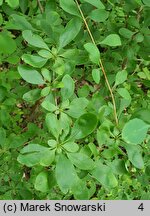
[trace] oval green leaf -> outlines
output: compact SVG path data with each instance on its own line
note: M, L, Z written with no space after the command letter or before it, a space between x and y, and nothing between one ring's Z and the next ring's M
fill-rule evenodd
M117 89L117 91L120 95L121 96L125 99L131 101L131 97L129 91L125 88L121 88Z
M98 9L94 9L96 10L92 10L92 11L89 15L89 16L93 21L98 22L103 22L108 18L109 12L105 11L107 10Z
M82 97L78 98L76 98L72 100L69 107L68 106L69 110L66 111L67 114L74 118L78 118L86 112L85 108L86 108L89 102L86 98Z
M75 199L78 200L88 200L89 198L89 191L87 187L87 182L83 180L79 179L77 179L79 180L75 183L71 189L71 190L73 194Z
M93 69L92 72L92 77L96 84L99 84L101 75L100 69Z
M133 120L133 118L137 118L142 120L147 123L150 124L150 109L142 108L144 109L140 109L134 113L131 117Z
M127 151L128 157L131 162L135 167L139 169L143 169L144 167L144 162L142 156L142 154L139 146L131 145L129 145L125 144L125 148Z
M22 59L25 63L30 65L34 67L40 68L44 66L46 63L47 61L48 60L37 55L24 54L22 57Z
M68 1L64 0L60 0L60 5L62 9L68 13L76 16L81 17L80 14L80 13L74 1L75 0L66 0Z
M61 89L61 93L63 100L64 101L68 99L73 95L75 87L74 81L71 77L71 76L67 74L63 77L62 81L64 85L65 86Z
M127 71L125 70L121 70L123 71L119 71L116 75L115 80L115 84L116 86L123 83L127 80Z
M80 139L85 137L92 133L95 129L97 125L98 121L96 115L91 113L86 113L79 117L79 118L75 123L73 128L72 131L71 135L76 139Z
M54 113L50 113L46 115L46 124L50 133L52 133L53 137L54 136L57 140L59 136L61 133L61 129L62 131L61 125L58 119L57 120L57 115L53 114Z
M52 112L57 110L57 108L54 104L47 100L44 100L41 105L43 108L50 112Z
M43 84L45 83L41 75L37 70L33 69L30 67L23 65L19 65L18 68L19 73L22 78L27 82L33 84Z
M105 7L103 3L99 0L83 0L83 1L88 3L99 9L105 9Z
M99 43L101 44L108 45L109 46L113 46L111 47L116 46L121 46L121 40L119 36L120 35L115 34L111 34L107 36L104 40Z
M3 148L5 144L6 138L6 133L5 129L1 127L0 130L0 146Z
M41 152L41 158L39 163L41 164L39 165L46 166L50 166L53 161L54 161L55 157L55 150L52 150L48 149L46 150Z
M35 189L42 192L48 192L49 190L48 177L48 173L46 171L42 171L44 172L41 172L37 175L34 186L35 186Z
M15 8L19 6L19 0L5 0L11 8Z
M70 142L65 143L63 146L64 149L69 152L77 152L79 149L79 145L75 143L70 141Z
M94 161L86 155L82 153L68 153L67 155L69 159L74 165L80 169L85 170L90 170L94 168Z
M68 191L74 184L78 179L76 172L74 167L70 161L70 160L67 159L65 155L61 154L59 157L58 161L57 161L55 173L57 182L59 187L63 193L67 193Z
M98 164L95 169L91 172L92 176L100 182L104 187L108 189L116 187L118 184L118 182L115 176L112 172L110 168L107 166L102 164Z
M34 34L33 34L31 30L25 30L25 32L24 30L22 34L23 36L23 37L29 44L38 48L49 50L49 48L42 38L38 35Z
M24 154L19 154L18 158L17 159L18 162L22 164L28 166L26 167L31 167L35 165L39 164L40 159L41 155L41 153L39 152L32 152L34 153Z
M99 64L100 57L100 53L96 45L92 43L86 43L84 46L84 47L87 51L89 53L89 57L92 62L96 64Z
M140 119L134 118L136 119L133 119L126 123L122 131L122 137L124 140L126 142L130 144L139 144L143 142L146 137L148 130L148 129L150 126Z
M4 54L11 54L15 51L17 47L15 42L16 41L12 39L7 32L0 32L0 55L1 53Z
M28 102L32 102L31 103L39 99L40 97L41 90L39 89L35 89L31 90L27 92L23 95L23 99Z
M59 50L64 47L68 44L76 37L80 30L82 25L82 20L76 17L70 20L65 28L64 32L60 35L59 42L59 48L58 48Z

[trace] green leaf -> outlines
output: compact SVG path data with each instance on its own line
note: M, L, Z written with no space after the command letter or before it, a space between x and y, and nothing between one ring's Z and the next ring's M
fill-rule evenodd
M76 172L74 167L70 161L70 160L67 159L65 155L61 154L58 159L57 163L56 164L56 168L55 172L57 183L59 187L63 193L67 193L70 188L71 190L71 188L75 183L78 179Z
M41 152L41 158L39 163L41 164L39 165L46 166L50 166L53 161L54 161L55 157L55 150L46 149L46 150Z
M27 82L33 84L43 84L45 83L41 75L37 70L33 69L30 67L23 65L19 65L18 68L19 73L22 78Z
M18 158L17 156L17 161L22 164L28 166L26 167L31 167L35 165L39 164L40 159L41 155L41 153L39 152L33 152L35 153L23 154L19 154Z
M31 22L28 22L25 16L21 16L17 14L12 14L11 16L13 20L12 25L13 23L14 29L23 30L21 31L26 30L37 30L35 29L34 29L30 23Z
M3 101L5 98L7 94L7 92L6 88L5 88L2 86L0 86L0 102L4 102Z
M22 0L24 1L20 0L19 0L19 4L22 12L25 13L28 7L28 0Z
M72 187L71 190L73 194L75 199L78 200L89 200L89 191L86 184L87 184L86 181L79 179L78 180Z
M89 0L83 0L83 1L88 3L94 6L99 9L105 9L105 7L103 3L99 0L91 0L93 1Z
M84 47L87 51L89 53L89 57L92 62L96 64L99 64L100 57L100 53L97 47L95 47L97 46L92 43L88 43L84 45Z
M78 144L77 144L73 142L68 142L64 144L63 147L63 148L69 152L76 152L80 149L79 148Z
M20 153L23 154L37 152L43 151L47 150L47 147L37 144L30 144L26 146L22 149L21 149Z
M20 60L19 56L17 56L14 52L12 55L8 56L9 57L5 60L10 64L16 65L19 64Z
M4 20L3 21L3 17L1 13L0 14L0 25L2 25ZM0 1L0 3L1 3L1 2Z
M60 5L63 10L70 14L80 17L80 13L78 9L76 4L75 4L74 0L66 0L68 1L64 0L60 0L59 3L60 1Z
M76 37L80 30L82 25L82 20L78 18L74 17L76 18L71 19L67 24L64 31L60 36L59 41L59 46L58 50L59 50L64 47L68 44Z
M110 13L105 10L101 9L94 9L96 10L92 10L92 11L89 15L89 19L90 17L93 21L98 22L103 22L108 18L109 14Z
M140 119L134 118L136 119L133 119L126 123L122 131L122 137L125 141L126 142L130 144L141 144L143 142L146 137L148 129L150 126Z
M85 137L92 133L96 128L98 122L97 117L95 114L90 113L86 113L79 117L79 118L75 123L73 128L72 131L71 135L76 139L80 139Z
M108 164L114 174L120 175L127 174L127 170L125 166L125 161L121 159L116 158L116 159L111 162Z
M43 97L47 97L45 96L49 95L51 87L49 86L46 87L41 90L41 96Z
M150 1L148 0L142 0L143 4L150 7Z
M127 39L131 39L132 37L135 33L136 32L133 32L126 28L122 28L119 30L119 34L123 36L123 37Z
M115 149L110 147L109 149L105 149L101 154L103 158L107 159L111 159L111 158L115 157L115 155L119 152Z
M42 68L41 72L44 78L44 80L51 82L51 76L50 71L46 68Z
M34 89L32 90L31 90L27 92L23 95L23 99L28 102L34 102L40 98L40 96L41 90L39 89Z
M3 3L3 0L0 0L0 7Z
M74 165L80 169L85 170L90 170L94 168L94 161L86 155L82 153L68 153L67 155L70 160Z
M48 111L52 112L57 110L57 107L53 104L47 100L44 100L41 105L42 107Z
M90 92L90 86L86 84L78 88L77 93L80 99L80 97L86 97L84 98L88 97L88 96Z
M23 31L22 35L25 40L31 45L38 48L49 50L49 48L42 38L38 35L34 34L33 34L31 30L26 30L24 31Z
M6 138L6 133L5 129L1 127L0 130L0 146L3 148L5 144Z
M140 147L136 145L137 146L133 145L129 145L125 144L125 148L127 151L128 157L131 162L135 167L139 169L143 169L144 167L144 162L142 156L141 149Z
M93 69L92 72L92 77L96 84L99 84L101 75L100 69Z
M57 146L57 141L52 139L50 140L48 140L48 144L50 147L51 148L56 148Z
M117 88L117 91L120 95L121 96L125 99L131 101L131 97L129 91L127 89L123 88L119 88L118 90Z
M42 165L43 166L48 166L54 161L55 155L55 150L52 150L44 146L37 144L30 144L26 146L19 152L21 153L18 157L18 161L23 164L30 167L35 165L38 164Z
M5 0L11 8L15 8L19 6L19 0Z
M88 145L88 147L92 153L92 156L93 154L95 158L96 157L99 155L99 152L96 145L95 144L90 142Z
M36 190L43 192L48 192L49 190L48 177L48 173L45 171L41 172L37 175L37 176L35 180L35 182L34 186Z
M15 41L16 40L13 40L7 32L0 32L0 54L10 54L14 53L17 47Z
M116 46L121 46L122 45L121 40L119 36L120 35L115 34L111 34L107 36L104 40L99 43L101 44L108 45L109 46L113 46L111 47Z
M121 98L120 101L120 106L118 111L118 115L120 115L131 103L131 98L129 99Z
M11 149L15 149L21 146L21 148L23 144L26 140L26 138L22 135L18 135L12 134L9 136L9 146ZM6 146L7 144L8 142L6 142Z
M139 33L135 35L135 40L138 44L139 43L143 42L144 38L144 35L140 33Z
M47 61L48 60L37 55L24 54L22 57L22 59L23 61L31 66L39 68L43 67L46 63Z
M127 71L125 70L121 70L123 71L119 71L116 75L115 80L115 84L116 86L123 83L127 80Z
M56 72L55 73L59 75L63 75L66 71L65 64L62 58L58 57L57 59L56 57L55 63L53 65L52 70Z
M68 115L62 112L61 111L59 120L63 131L63 135L66 136L68 135L70 131L70 127L72 123L72 122Z
M85 98L79 97L81 98L76 98L72 100L68 108L70 109L66 111L67 114L74 118L78 118L86 112L85 108L86 108L89 102L86 98Z
M150 124L150 109L146 109L145 108L141 109L137 110L139 111L134 112L132 116L131 115L132 120L133 118L137 118L142 120L147 123Z
M51 52L47 50L43 49L39 51L38 54L42 57L47 59L51 59L53 56Z
M57 140L59 136L60 135L62 130L61 125L58 119L57 120L57 115L53 114L54 113L50 113L46 115L46 124L50 133L52 133L53 137L54 136Z
M97 165L91 173L93 177L99 181L106 189L108 189L112 188L117 187L118 183L117 179L116 178L109 167L105 165L99 163L98 165L97 163Z
M67 74L63 77L62 81L64 85L65 86L61 89L61 93L63 100L64 101L68 99L73 95L75 87L74 82L74 81L71 77L71 76Z

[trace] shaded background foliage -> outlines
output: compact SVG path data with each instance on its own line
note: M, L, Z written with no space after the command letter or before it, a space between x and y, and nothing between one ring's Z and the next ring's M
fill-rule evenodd
M150 75L149 68L150 42L149 38L150 8L149 0L136 0L132 1L126 0L82 0L78 2L95 40L96 46L92 44L89 34L77 6L76 1L70 0L49 0L45 1L13 0L0 0L0 124L0 199L150 199L149 187L150 159L149 155L150 145L149 136L150 112L150 105L149 101L150 95ZM116 125L111 97L104 78L102 69L98 66L100 57L103 62L108 79L115 98L119 124Z

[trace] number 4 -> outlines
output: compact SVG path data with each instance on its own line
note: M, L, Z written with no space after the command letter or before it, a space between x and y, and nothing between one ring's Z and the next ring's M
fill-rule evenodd
M144 209L143 203L141 203L138 208L139 210L143 211Z

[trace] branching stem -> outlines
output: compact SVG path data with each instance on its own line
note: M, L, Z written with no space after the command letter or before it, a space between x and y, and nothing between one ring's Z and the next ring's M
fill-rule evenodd
M103 65L103 63L101 59L99 59L99 66L101 69L105 79L106 84L110 93L112 100L113 107L115 120L116 124L117 126L118 124L118 119L117 115L116 106L115 100L112 89L109 83L105 69ZM95 46L97 46L91 31L89 27L85 17L83 13L77 0L75 0L76 4L81 15L83 20L88 32L92 42Z

